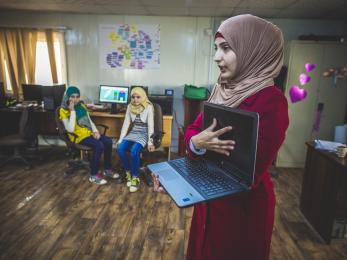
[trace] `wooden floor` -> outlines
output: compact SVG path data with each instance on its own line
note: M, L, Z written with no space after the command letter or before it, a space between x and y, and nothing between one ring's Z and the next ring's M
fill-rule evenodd
M63 173L66 161L63 152L58 150L46 160L27 172L14 165L8 166L0 171L0 259L169 259L184 259L189 231L192 208L182 209L177 208L167 195L155 193L142 182L141 190L134 194L130 194L124 184L117 184L111 181L105 187L88 183L88 176L84 171L65 179ZM277 197L276 219L272 242L271 259L347 259L347 241L340 241L330 245L325 245L305 221L298 207L299 196L301 188L302 169L278 169L279 175L274 179ZM165 161L165 155L158 152L154 158Z

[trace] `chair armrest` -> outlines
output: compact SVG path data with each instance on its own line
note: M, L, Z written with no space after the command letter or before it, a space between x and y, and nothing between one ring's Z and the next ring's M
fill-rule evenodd
M109 128L109 127L103 124L97 124L95 125L103 128L103 133L101 134L106 135L106 133Z
M68 136L69 134L73 136L73 138L72 142L75 143L75 142L78 137L79 136L74 133L71 133L66 130L67 129L62 129L56 128L58 132L59 136L61 136L61 139L65 140L63 139L68 138ZM65 135L66 137L64 138L63 136Z
M69 134L73 136L74 138L72 142L75 143L76 143L76 140L78 137L79 136L74 133L71 133L67 132L67 134Z

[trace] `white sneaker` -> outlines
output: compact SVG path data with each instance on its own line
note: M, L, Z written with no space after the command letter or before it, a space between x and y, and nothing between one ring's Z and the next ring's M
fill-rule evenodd
M129 191L132 193L138 191L140 184L140 179L137 177L133 177L135 178L132 178L131 182L131 186L129 187Z
M98 174L94 176L90 176L89 179L89 181L98 185L103 185L107 184L107 181L104 179L103 179L101 174L99 172Z
M113 169L107 169L109 170L104 170L103 174L106 178L107 177L114 179L119 179L120 177L120 175L112 170Z

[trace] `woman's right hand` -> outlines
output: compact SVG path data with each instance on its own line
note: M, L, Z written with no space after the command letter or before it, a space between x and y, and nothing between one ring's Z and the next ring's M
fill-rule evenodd
M218 153L227 155L228 156L232 150L233 150L235 145L235 141L233 140L223 140L219 139L219 135L220 136L227 132L232 130L232 127L230 126L225 127L213 132L213 130L217 125L217 121L214 117L212 124L207 128L203 131L196 135L191 138L193 144L195 148L200 149L205 149L213 151Z
M155 176L152 172L152 179L154 187L154 191L163 193L164 192L164 188L161 185L159 180L157 176Z
M75 107L75 102L74 101L70 101L69 104L69 109L70 111L74 111L75 110L74 105Z

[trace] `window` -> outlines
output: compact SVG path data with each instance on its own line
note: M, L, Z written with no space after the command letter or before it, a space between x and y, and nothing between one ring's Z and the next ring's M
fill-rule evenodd
M38 40L36 46L36 59L35 80L35 84L44 85L52 85L53 83L49 59L47 44L44 36L39 35ZM55 32L54 39L54 46L56 65L57 68L58 84L62 84L66 83L66 73L64 44L62 35L56 34Z
M27 73L23 69L19 69L19 71L23 71L22 79L26 81L21 83L31 84L48 85L53 85L53 81L52 77L47 44L46 39L45 32L38 32L37 36L36 47L35 71L34 79L32 79L36 82L29 82ZM57 72L57 77L58 81L57 84L63 84L67 82L66 61L65 57L65 53L64 34L60 32L53 32L54 44L54 49ZM0 52L2 59L4 71L3 72L3 76L5 79L6 84L5 84L7 92L14 92L13 86L14 82L12 82L10 64L1 51ZM10 55L5 56L7 57Z

